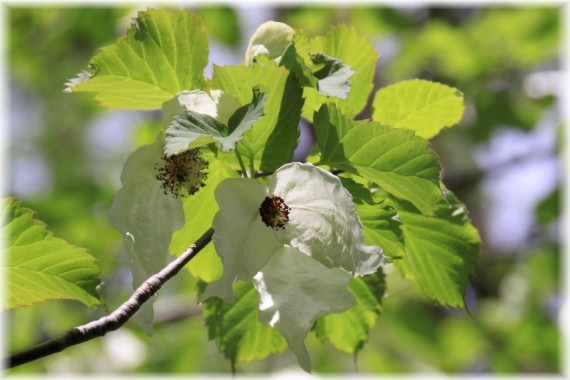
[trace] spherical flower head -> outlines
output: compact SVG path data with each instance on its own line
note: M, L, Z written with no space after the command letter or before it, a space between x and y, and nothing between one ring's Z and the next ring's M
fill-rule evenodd
M162 157L161 164L157 165L156 170L157 170L156 179L161 181L164 192L166 194L170 193L176 197L187 194L192 195L205 185L203 181L207 178L206 170L208 166L207 162L199 156L199 149L191 149L178 154L169 156L165 155Z
M286 205L281 197L275 196L273 197L266 197L259 208L259 212L262 219L266 226L270 227L276 230L285 228L285 224L289 221L289 213L291 209Z

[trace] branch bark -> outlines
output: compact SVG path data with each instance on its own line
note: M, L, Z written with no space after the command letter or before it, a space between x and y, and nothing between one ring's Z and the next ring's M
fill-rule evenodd
M130 298L110 314L99 319L71 329L59 336L27 349L10 354L6 359L9 369L62 351L67 348L93 339L104 335L119 328L127 322L144 303L164 285L168 280L174 276L198 253L210 242L214 231L210 228L199 239L177 258L156 274L150 277L134 291Z

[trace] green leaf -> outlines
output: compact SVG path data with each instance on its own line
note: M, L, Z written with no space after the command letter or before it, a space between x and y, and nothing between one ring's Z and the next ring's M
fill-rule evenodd
M126 36L118 40L116 44L105 47L90 62L91 71L87 79L84 74L80 74L78 79L70 80L66 92L96 92L95 99L105 107L129 109L160 109L163 102L170 100L181 90L201 89L204 85L203 71L208 61L208 37L204 26L199 17L187 10L173 12L166 10L149 10L139 13L137 19L129 29Z
M304 60L297 52L294 41L292 41L286 49L283 54L279 63L280 66L283 66L295 73L296 76L302 86L318 88L318 79L314 77L312 71L306 64Z
M53 299L69 299L78 300L91 308L100 303L95 287L100 283L100 271L94 258L84 249L73 246L61 239L54 237L43 222L33 219L34 212L23 207L20 202L13 198L7 198L1 201L2 225L0 233L5 239L2 248L2 256L5 260L3 266L6 278L2 281L2 293L6 295L4 308L11 309L27 306Z
M168 155L176 154L187 149L197 148L218 141L223 152L228 152L235 149L237 142L242 139L244 133L252 128L255 123L264 115L264 108L266 97L264 92L254 89L252 102L236 110L229 120L227 126L210 116L192 111L185 111L175 117L172 123L166 128L165 137L165 153Z
M250 281L246 282L240 281L234 285L234 303L231 304L216 297L209 298L203 304L203 317L208 328L210 339L214 339L219 351L223 353L226 358L230 359L233 368L238 362L247 362L257 359L263 359L270 355L282 352L287 348L286 342L279 332L270 327L261 324L258 319L258 294Z
M171 235L184 225L184 214L181 200L163 189L162 184L156 177L158 167L164 164L163 155L164 146L159 134L155 143L141 147L129 156L123 167L121 175L122 187L116 195L111 208L109 217L111 224L121 232L129 255L129 262L133 277L133 288L136 288L149 277L159 271L166 265ZM154 297L149 302L145 303L135 316L143 329L150 335L152 328L152 307Z
M361 220L364 226L364 230L366 241L370 244L380 246L383 250L383 254L389 257L405 257L405 252L402 233L400 229L401 222L398 220L396 211L392 206L383 201L377 203L372 197L368 188L350 178L341 177L342 184L351 194Z
M385 291L385 277L381 268L377 273L351 279L347 289L353 294L357 301L356 305L350 309L342 313L328 315L317 320L314 329L319 338L328 340L335 347L344 352L353 354L360 350L368 339L369 332L374 327L379 316L382 310L382 301Z
M373 204L356 204L358 212L363 224L366 244L372 244L382 247L384 254L391 259L395 266L406 279L414 280L413 270L410 268L410 264L406 254L403 235L401 229L401 223L397 213L391 205L385 203Z
M227 127L216 119L208 115L199 113L192 111L185 111L174 117L173 121L167 127L165 133L165 154L169 156L190 149L201 147L217 141L221 142L224 140Z
M372 91L375 68L378 60L378 54L367 39L357 34L355 29L343 25L330 28L326 36L320 36L312 38L301 32L297 32L294 39L296 48L300 56L308 63L312 53L320 53L339 60L352 69L356 74L350 78L351 83L350 92L347 99L329 98L321 94L316 88L304 87L305 106L303 108L303 117L312 122L313 113L319 109L324 102L333 103L348 116L353 117L360 113L366 105L371 91Z
M436 135L445 127L451 127L460 121L464 111L463 94L457 89L438 83L417 79L400 82L380 89L374 96L372 119L393 128L404 128L414 130L417 135L427 139Z
M408 202L392 201L402 221L401 228L404 236L406 251L417 282L422 290L428 297L442 305L465 309L464 293L468 280L468 276L474 271L480 249L480 238L478 232L471 224L467 216L465 208L447 189L447 199L439 202L436 217L427 218L418 213Z
M438 203L443 198L439 186L439 176L440 168L436 156L429 148L428 141L414 135L412 131L386 127L373 122L354 122L344 115L332 104L325 105L315 114L314 123L318 145L322 154L320 163L332 166L363 177L376 184L394 196L409 201L425 215L433 215Z
M286 67L295 73L298 79L302 85L316 88L322 95L329 96L334 96L340 99L346 99L350 91L351 82L348 79L356 73L350 67L338 59L326 55L322 53L314 53L310 55L311 66L314 70L308 67L302 57L296 51L294 41L288 47L281 58L280 65Z
M206 230L212 226L214 216L218 210L214 195L214 190L223 179L231 177L237 177L237 173L228 169L223 161L212 157L210 158L202 156L209 161L208 177L205 181L205 187L193 195L185 198L183 202L184 213L186 221L184 227L173 234L169 250L172 255L179 255L183 252L201 236ZM214 244L208 244L201 252L190 261L186 266L192 275L201 280L210 283L220 278L223 270L221 261L214 248Z
M244 159L251 161L262 171L272 172L290 160L298 143L300 114L303 103L302 97L302 90L294 74L283 67L279 67L272 61L263 56L257 56L257 62L249 66L215 66L214 70L212 88L219 89L232 96L242 104L248 104L251 100L251 89L257 86L268 95L264 110L266 115L249 130L238 143L238 148Z
M235 135L233 145L235 145L243 135L247 131L253 127L254 123L264 116L264 107L266 100L265 92L254 89L253 98L251 103L238 109L230 118L228 122L228 131L230 132L230 136Z
M374 197L370 190L362 184L357 182L351 178L345 178L341 177L344 186L351 193L364 229L365 243L378 246L382 248L383 252L405 278L413 280L414 276L405 252L404 240L402 232L400 228L401 221L396 211L392 205L388 203L388 195L380 189L374 187Z

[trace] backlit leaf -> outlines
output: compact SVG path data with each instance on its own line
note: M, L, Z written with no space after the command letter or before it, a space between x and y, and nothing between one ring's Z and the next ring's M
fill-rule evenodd
M229 119L228 126L225 125L209 115L187 110L174 117L173 122L166 128L165 137L165 153L168 155L175 154L188 149L197 148L215 142L219 143L223 152L228 152L235 149L237 142L242 138L244 133L252 128L255 123L264 115L264 107L266 98L265 94L261 91L254 90L252 102L238 109Z
M100 283L100 272L95 260L85 249L73 246L65 241L56 237L49 231L44 223L33 218L34 212L23 207L20 202L13 198L8 198L1 201L2 224L0 232L5 238L2 250L4 279L2 281L2 290L5 297L3 308L10 309L27 306L53 299L67 299L78 300L91 308L100 303L95 287Z
M385 290L385 285L384 274L380 268L377 273L351 279L347 289L353 294L357 301L356 305L350 309L340 314L331 314L317 320L314 328L316 333L320 338L328 340L332 344L339 350L349 353L354 353L360 350L368 339L369 332L374 327L379 316L382 310L382 300Z
M257 62L247 67L242 65L236 66L215 66L213 78L212 88L219 89L238 100L243 106L251 101L251 89L257 86L262 91L266 93L267 99L264 109L266 115L257 122L250 130L245 132L243 137L238 143L238 149L246 162L252 161L257 169L269 172L274 171L293 157L293 153L298 143L299 133L298 125L303 101L301 97L302 91L294 73L282 67L278 67L276 63L263 56L258 56Z
M418 79L413 79L396 83L378 90L373 101L373 108L372 119L393 128L404 128L414 130L419 137L430 138L436 135L445 127L451 127L460 121L464 111L463 94L456 89L442 84Z
M322 106L318 113L315 113L315 127L318 145L321 152L321 163L332 166L363 177L379 186L398 198L408 200L425 215L433 215L438 203L442 198L439 183L440 168L435 153L430 150L426 140L414 135L412 131L386 127L374 122L354 122L339 111L333 104Z
M129 29L126 36L118 40L116 44L105 47L90 62L91 72L69 82L66 92L95 92L97 101L108 108L139 109L160 109L163 102L170 100L180 91L199 89L204 86L203 71L208 61L208 36L202 21L194 14L188 10L174 11L150 9L139 13L137 19Z
M209 338L214 340L220 352L231 361L233 367L240 362L247 362L257 359L263 359L272 354L280 353L286 349L287 345L280 333L258 321L258 303L259 297L257 292L250 281L246 282L240 281L234 286L233 299L233 304L214 297L207 299L203 304L203 314L209 333Z
M427 296L442 305L465 309L464 294L469 275L474 271L479 255L480 245L480 238L476 229L471 225L464 206L456 199L454 195L447 191L446 200L442 200L438 205L436 216L428 218L420 214L407 202L392 201L402 221L401 228L404 236L406 252L416 280L420 287Z
M340 110L351 118L358 115L365 107L373 87L373 81L378 54L366 38L357 34L355 29L343 25L332 27L326 35L312 38L301 32L297 32L294 39L297 52L307 61L312 53L320 53L341 61L357 74L350 77L350 91L345 100L334 97L328 97L320 93L316 88L304 87L305 106L303 108L303 117L309 120L313 120L313 113L319 109L323 103L335 103Z
M183 200L183 205L185 217L185 223L184 227L173 234L169 250L172 255L179 255L183 252L201 236L207 229L211 227L215 214L218 210L218 206L215 200L214 193L214 189L223 179L231 177L236 177L237 173L228 169L222 160L203 155L203 158L207 159L209 163L207 179L205 181L205 186L196 193L191 196L187 197ZM201 280L210 283L220 278L223 270L221 261L215 251L213 243L210 243L186 265L192 275Z

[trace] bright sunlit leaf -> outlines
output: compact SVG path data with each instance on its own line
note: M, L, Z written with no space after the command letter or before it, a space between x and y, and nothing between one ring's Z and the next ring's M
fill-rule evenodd
M208 174L204 187L194 195L183 199L183 205L185 217L185 223L184 227L174 233L170 245L169 250L172 255L179 255L187 249L191 244L195 243L212 224L215 215L218 210L218 206L215 200L214 193L214 189L223 179L238 176L235 172L226 167L222 160L217 159L213 155L203 157L209 161ZM208 283L212 282L219 279L223 271L222 264L219 257L216 253L213 243L210 243L186 265L191 274L197 278Z
M326 55L322 53L315 53L310 56L312 61L315 65L320 65L324 66L314 73L314 75L318 80L318 89L321 94L327 96L334 96L340 99L346 99L350 91L351 82L349 80L355 73L351 68L340 60Z
M251 281L245 282L240 281L236 284L232 297L235 301L231 304L216 297L207 299L203 304L203 316L209 331L209 338L215 340L217 347L231 362L234 369L236 363L247 362L257 359L263 359L272 354L280 353L287 348L287 344L279 332L259 322L258 317L258 308L259 296Z
M332 27L326 35L312 38L301 32L296 33L294 41L297 51L306 61L314 53L320 53L338 60L355 72L350 78L350 91L345 100L334 97L328 97L320 93L317 89L305 86L303 95L306 99L303 109L303 117L309 120L313 120L313 113L319 109L324 102L335 103L340 110L348 116L353 117L360 113L366 105L369 95L373 88L373 81L378 54L367 39L359 35L354 28L343 25ZM337 77L347 76L348 71L341 71L336 74L346 73Z
M95 99L104 106L110 108L135 109L160 109L163 103L173 98L179 91L199 89L204 86L203 71L208 61L208 36L203 23L200 18L188 10L174 11L150 9L139 13L137 19L127 32L126 36L118 40L116 44L105 47L90 61L90 72L70 81L66 90L70 92L96 92Z
M356 305L350 309L340 314L331 314L317 320L315 327L316 334L322 339L326 339L338 349L344 352L353 354L360 350L368 339L369 332L375 325L382 310L382 299L384 295L386 286L383 272L380 269L377 273L351 279L347 289L353 294L357 301Z
M327 96L333 96L342 99L346 99L350 91L351 83L349 79L356 73L350 67L338 59L326 55L322 53L312 53L307 58L310 63L310 69L307 65L307 62L297 52L293 41L283 54L280 64L294 72L302 85L316 88L320 94Z
M414 130L419 137L430 138L436 135L445 127L450 127L458 123L461 119L464 109L463 94L456 89L442 84L418 79L413 79L396 83L378 90L373 101L373 108L372 119L392 128L402 128Z
M228 127L213 117L209 115L187 110L176 116L171 124L166 128L165 137L165 152L167 155L176 154L184 150L201 147L214 142L219 143L222 151L227 152L235 149L237 142L242 138L244 133L252 128L255 123L264 116L264 108L266 97L264 92L255 90L254 89L252 102L236 110L234 114L229 118Z
M240 152L247 164L252 161L257 169L264 171L271 172L290 160L298 143L300 114L303 103L302 97L302 90L294 74L282 67L278 67L276 63L261 56L257 62L248 67L242 65L236 66L214 66L214 70L212 87L219 89L238 100L242 106L251 102L251 89L257 86L262 91L266 93L267 99L264 108L265 116L258 121L250 130L246 131L237 145Z
M430 150L427 140L415 136L411 130L394 129L372 122L355 122L344 115L332 104L322 106L318 113L315 113L315 127L318 143L321 153L321 163L332 166L363 177L375 183L388 192L399 198L408 200L425 215L433 215L438 203L442 198L439 182L440 165L434 152Z
M405 257L405 252L402 233L400 229L401 222L397 219L397 214L394 208L385 201L376 202L373 198L368 188L352 179L341 177L343 185L351 194L360 218L363 224L365 238L368 244L372 244L382 247L384 255L388 257Z
M470 222L464 206L447 190L446 200L440 201L435 217L427 218L419 214L409 203L392 201L402 221L401 227L404 237L407 255L416 279L420 287L427 296L442 305L465 309L464 293L468 282L469 275L473 273L479 256L480 244L480 238L477 231Z
M76 247L61 239L57 238L49 231L44 223L33 218L34 212L22 206L20 202L13 198L2 199L1 205L2 223L0 233L5 238L2 250L4 279L2 285L5 302L3 308L12 309L31 305L55 299L67 299L78 300L91 308L100 303L95 287L100 283L100 271L94 258L85 249Z

